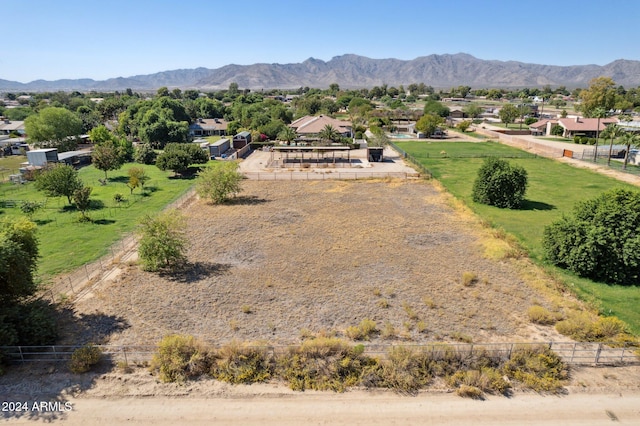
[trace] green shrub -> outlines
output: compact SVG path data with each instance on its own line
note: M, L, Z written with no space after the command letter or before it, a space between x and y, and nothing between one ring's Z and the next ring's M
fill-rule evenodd
M148 216L143 219L140 232L141 236L138 252L144 270L150 271L169 270L174 270L180 268L186 260L184 253L187 241L185 231L185 221L183 216L177 211L167 211L154 218Z
M148 165L154 164L156 159L157 155L149 143L146 143L139 145L135 148L134 159L135 162Z
M472 190L473 201L502 208L508 208L512 209L519 208L524 198L527 185L527 173L525 169L519 166L512 166L506 161L498 158L490 157L485 160L479 171Z
M78 374L87 372L100 361L103 352L97 347L91 344L88 344L75 350L72 354L69 367L72 372Z
M272 375L270 361L265 350L259 347L243 345L234 342L217 350L213 356L214 359L210 375L219 380L235 384L248 384L267 381Z
M196 182L196 190L199 196L210 201L215 204L219 204L224 202L241 191L242 174L238 170L238 163L234 162L225 162L215 167L206 168L200 172Z
M210 356L206 347L192 336L174 335L170 335L163 338L158 344L157 351L154 355L151 362L150 368L152 372L158 372L160 379L164 382L182 382L191 377L197 377L205 373L210 370Z

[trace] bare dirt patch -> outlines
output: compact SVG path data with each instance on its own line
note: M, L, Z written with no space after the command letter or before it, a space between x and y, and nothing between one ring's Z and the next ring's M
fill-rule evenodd
M471 218L463 217L448 205L442 193L428 181L387 181L244 182L242 196L229 205L211 206L200 200L185 206L190 243L188 270L176 276L161 276L141 271L135 266L126 267L113 281L105 281L74 306L78 314L99 314L123 318L128 326L108 337L111 344L154 344L169 332L191 334L213 344L221 344L234 339L282 344L299 343L302 330L344 333L345 329L367 318L392 331L391 336L376 335L372 341L432 342L470 337L475 342L546 339L554 332L532 332L525 318L526 309L534 302L544 303L545 297L527 286L510 262L485 259ZM474 274L478 279L465 285L462 278L465 273Z

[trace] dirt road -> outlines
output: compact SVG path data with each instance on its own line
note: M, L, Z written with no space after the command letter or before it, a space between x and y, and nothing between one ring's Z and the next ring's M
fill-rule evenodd
M346 395L321 393L243 398L216 398L165 397L109 399L87 398L71 399L73 409L56 420L67 425L114 425L119 424L164 426L180 424L197 425L369 425L483 425L601 425L613 422L629 425L640 424L640 394L622 395L590 395L546 396L522 394L510 398L492 397L484 401L463 399L452 394L426 394L410 397L383 392L374 394L357 390ZM10 424L32 424L33 420L12 418Z

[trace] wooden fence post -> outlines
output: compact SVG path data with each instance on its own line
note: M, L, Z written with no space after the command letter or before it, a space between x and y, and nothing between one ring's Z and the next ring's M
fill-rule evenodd
M599 361L600 356L602 348L602 343L599 343L598 346L595 357L595 364L597 365Z

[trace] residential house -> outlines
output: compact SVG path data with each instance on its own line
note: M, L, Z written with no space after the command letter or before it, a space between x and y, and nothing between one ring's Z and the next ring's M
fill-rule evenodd
M192 137L215 136L226 136L227 129L228 125L227 121L221 118L214 118L210 119L197 119L194 123L189 126L189 135Z
M15 133L21 136L25 135L24 121L11 121L3 117L0 117L0 135L8 135L12 133Z
M529 129L532 136L551 136L551 130L554 125L558 124L558 120L550 119L543 119L529 125Z
M462 110L458 109L452 109L450 112L450 113L449 117L453 119L461 119L465 118L465 114L466 115Z
M300 137L317 137L327 125L332 126L341 136L352 137L352 122L338 120L334 118L322 115L317 116L305 116L298 119L291 123L289 127L293 128Z
M610 117L598 119L599 118L592 118L574 117L570 118L562 118L558 119L558 123L564 130L562 137L571 138L575 136L579 136L595 138L597 134L605 129L607 125L613 124L618 122L617 118ZM549 130L546 134L550 134L550 122L547 126Z

